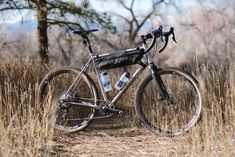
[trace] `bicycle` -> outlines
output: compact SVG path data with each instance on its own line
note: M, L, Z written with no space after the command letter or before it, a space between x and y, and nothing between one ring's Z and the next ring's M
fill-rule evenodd
M115 114L121 115L122 111L113 107L117 101L133 83L143 72L148 67L150 72L139 84L135 97L135 110L138 117L145 127L154 133L164 136L170 136L179 135L187 131L194 126L200 117L202 102L198 81L192 75L177 68L159 68L154 64L151 50L156 42L156 39L159 38L166 43L158 52L162 52L167 46L169 38L172 34L172 39L176 42L173 26L168 32L163 32L163 28L161 25L159 28L146 34L141 36L142 46L137 47L132 49L128 49L120 53L111 53L98 55L93 52L88 35L92 32L98 31L97 29L87 30L80 31L80 30L71 29L74 34L80 35L83 39L83 43L87 46L90 53L90 58L81 70L70 67L63 67L57 68L48 73L42 80L39 86L38 98L37 101L41 104L48 99L52 99L56 106L56 117L54 126L55 128L69 133L83 130L90 124L93 119L106 118L110 117ZM103 85L101 73L110 69L119 68L125 66L129 66L137 64L139 67L128 80L125 85L112 100L108 100L107 94ZM103 100L98 98L98 90L93 80L88 73L92 64L102 95ZM100 116L94 116L99 110Z

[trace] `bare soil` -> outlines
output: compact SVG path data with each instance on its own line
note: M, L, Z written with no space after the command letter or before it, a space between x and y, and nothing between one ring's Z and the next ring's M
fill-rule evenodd
M57 152L59 152L58 156L63 156L86 157L144 157L167 156L181 156L187 154L189 155L189 151L186 147L181 144L182 137L160 137L152 133L144 128L136 128L124 126L116 126L109 124L95 124L97 125L92 125L84 131L77 133L66 135L60 136L57 140Z

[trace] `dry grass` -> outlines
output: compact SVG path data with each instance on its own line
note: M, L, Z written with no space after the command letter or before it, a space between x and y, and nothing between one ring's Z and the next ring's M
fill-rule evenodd
M214 156L235 156L235 64L231 62L230 63L222 64L215 66L202 65L200 70L197 71L197 76L199 79L203 95L203 111L202 115L201 120L198 126L193 129L189 134L188 140L190 140L191 149L193 154L200 154Z
M52 150L51 145L52 140L53 136L53 131L50 126L50 106L48 105L46 112L42 112L41 108L35 108L35 92L37 88L38 84L37 83L42 74L46 72L37 62L32 62L25 60L15 60L13 61L5 61L0 63L0 156L40 156L48 153Z
M0 63L0 156L45 156L53 152L54 148L52 144L55 136L53 130L49 125L51 120L50 114L52 109L49 102L47 108L43 111L39 108L35 106L35 95L39 80L51 68L40 66L39 63L26 60L5 60ZM230 62L225 64L214 66L205 65L197 66L194 73L199 80L203 94L203 113L200 121L189 133L182 136L181 142L183 149L176 150L177 154L181 155L186 153L189 156L197 156L201 155L206 156L235 156L235 64ZM125 104L129 108L133 103L129 98L134 96L133 94L134 88L131 88L119 103L119 104L124 104L120 107L125 108ZM135 116L130 119L132 125L136 126ZM134 115L133 110L131 110L131 115ZM127 97L129 102L125 101Z

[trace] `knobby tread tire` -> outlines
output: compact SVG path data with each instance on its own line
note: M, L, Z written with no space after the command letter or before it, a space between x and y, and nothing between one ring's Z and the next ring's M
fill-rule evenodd
M161 132L155 130L145 122L143 114L141 112L141 99L143 92L143 91L145 87L152 79L152 75L150 74L149 74L141 81L137 88L136 94L135 97L135 110L138 117L144 126L148 128L148 129L154 133L159 134L157 135L169 136L173 136L182 134L183 132L175 134L161 134ZM184 77L187 76L188 77L191 84L193 84L194 88L196 89L199 94L200 101L199 108L199 112L200 112L196 119L196 121L193 125L199 120L201 112L201 108L202 98L200 93L199 83L196 78L189 73L177 68L171 67L167 67L169 68L164 68L159 70L159 73L160 75L167 71L172 71L172 73L175 72ZM188 131L191 127L184 131L184 132ZM183 76L184 74L185 76ZM181 73L183 74L180 74Z
M39 86L39 90L38 90L36 98L37 104L38 106L42 105L43 100L42 93L43 95L43 91L47 85L45 82L49 80L50 81L53 77L58 75L59 74L65 73L71 71L75 73L78 73L82 70L68 66L62 66L57 68L56 68L52 70L44 76ZM99 99L98 97L98 93L97 88L94 82L90 76L87 73L83 72L82 74L84 75L90 84L92 86L90 87L94 89L94 94L97 100ZM68 133L72 133L75 132L80 131L88 127L89 125L93 120L94 119L90 119L86 125L86 126L76 130L72 131L67 130ZM95 112L94 110L94 114L95 116ZM98 103L97 101L96 103Z

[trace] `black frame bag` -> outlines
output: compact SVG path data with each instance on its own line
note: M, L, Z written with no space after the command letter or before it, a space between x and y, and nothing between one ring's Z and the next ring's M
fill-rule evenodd
M127 50L123 52L106 54L98 56L95 59L97 69L98 68L101 70L109 69L118 68L130 65L141 63L141 60L144 54L144 49L136 49L132 50Z

